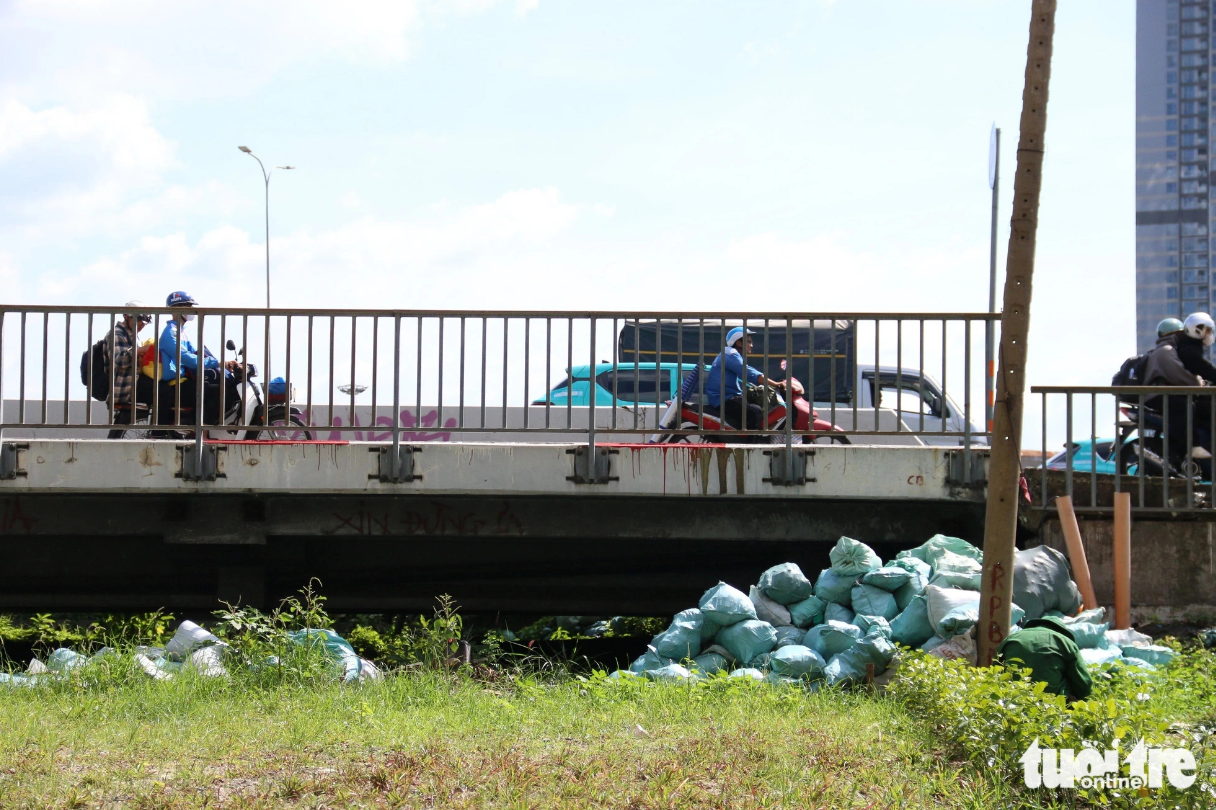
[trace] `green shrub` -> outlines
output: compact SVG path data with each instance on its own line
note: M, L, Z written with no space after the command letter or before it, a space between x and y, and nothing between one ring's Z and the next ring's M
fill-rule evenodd
M1020 758L1037 738L1042 748L1074 749L1089 747L1105 750L1119 746L1121 766L1126 753L1141 739L1149 746L1188 747L1195 756L1199 778L1186 792L1167 787L1156 791L1060 789L1055 798L1097 807L1196 808L1211 806L1214 794L1213 769L1216 764L1216 739L1208 730L1211 724L1183 724L1170 722L1191 717L1184 708L1189 704L1198 707L1202 699L1192 684L1179 683L1199 669L1209 674L1204 686L1208 713L1212 711L1212 654L1199 651L1182 656L1175 664L1152 673L1112 664L1095 671L1095 687L1089 699L1072 702L1044 691L1045 684L1029 681L1028 670L1012 667L973 668L964 662L948 661L918 653L908 653L890 690L914 715L922 717L971 762L997 772L1015 786L1024 785ZM1042 789L1029 793L1037 798L1052 791Z

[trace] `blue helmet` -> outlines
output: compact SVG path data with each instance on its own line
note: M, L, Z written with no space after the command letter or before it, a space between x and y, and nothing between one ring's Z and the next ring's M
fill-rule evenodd
M166 300L166 307L197 306L197 302L186 292L182 291L175 291L168 296Z
M727 332L725 343L726 347L731 347L738 340L745 335L754 335L755 332L744 327L736 327Z

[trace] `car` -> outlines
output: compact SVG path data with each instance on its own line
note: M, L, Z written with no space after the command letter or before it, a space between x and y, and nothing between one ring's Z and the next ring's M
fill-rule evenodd
M663 405L676 397L680 383L684 376L693 370L696 364L656 363L618 363L602 362L594 366L595 405L629 407ZM552 388L546 397L541 397L533 401L533 405L587 406L591 404L592 370L590 365L574 366L566 378Z
M1064 450L1049 458L1044 466L1051 470L1067 470L1070 455L1072 460L1072 468L1074 472L1094 472L1114 475L1116 471L1115 454L1115 440L1102 438L1093 443L1089 438L1071 442Z

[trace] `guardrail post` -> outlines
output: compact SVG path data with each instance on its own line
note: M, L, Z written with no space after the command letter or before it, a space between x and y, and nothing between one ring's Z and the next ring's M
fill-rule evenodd
M381 448L379 452L379 480L388 483L403 483L415 480L414 471L413 447L401 447L400 385L401 367L400 363L401 359L400 343L401 335L401 315L394 315L394 344L392 442L391 448Z

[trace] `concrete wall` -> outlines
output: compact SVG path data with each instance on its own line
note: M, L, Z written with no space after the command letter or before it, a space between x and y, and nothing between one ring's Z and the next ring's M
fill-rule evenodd
M1170 622L1177 621L1216 622L1216 524L1209 521L1159 521L1141 520L1132 522L1132 588L1133 622ZM1101 604L1110 607L1114 602L1113 547L1113 525L1112 521L1080 520L1080 526L1097 598ZM1067 553L1058 520L1048 520L1042 526L1042 539L1044 543Z

